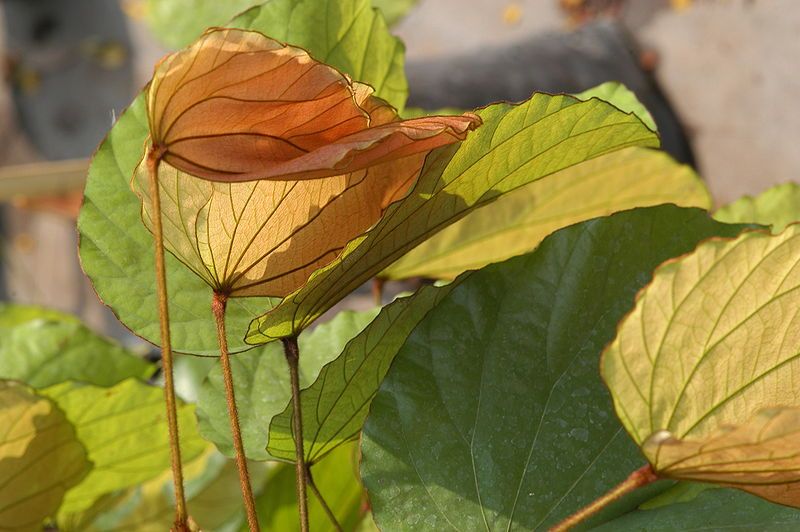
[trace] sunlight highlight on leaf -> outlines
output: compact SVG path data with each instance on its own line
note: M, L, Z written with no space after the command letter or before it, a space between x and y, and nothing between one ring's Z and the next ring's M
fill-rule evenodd
M85 449L76 436L74 428L51 400L37 395L23 384L11 381L0 380L0 529L21 532L42 530L42 521L56 512L67 490L79 483L91 468Z
M568 96L536 93L531 99L518 105L495 104L478 112L485 123L459 146L437 150L429 156L415 187L406 198L389 208L379 223L364 235L350 242L336 261L314 273L305 286L287 297L274 309L252 323L246 339L247 343L264 343L277 338L295 335L347 294L439 230L463 217L470 210L486 204L517 188L585 161L628 146L658 146L658 137L636 118L596 99L584 102Z
M777 237L761 232L749 232L734 240L711 240L701 245L694 253L660 267L652 283L640 294L635 310L622 322L617 337L603 355L602 373L612 393L618 416L660 475L676 478L713 482L738 487L783 504L800 506L800 454L795 451L800 425L800 226L792 225Z
M453 278L463 271L479 268L534 249L548 234L574 223L632 208L671 203L682 206L709 208L711 201L706 187L690 167L677 163L665 152L633 147L596 158L530 184L504 196L488 206L474 211L421 244L382 272L381 277L400 279L418 276L445 279Z
M781 232L788 225L800 219L800 185L793 183L786 183L770 188L756 196L745 196L717 210L714 216L718 220L729 223L752 222L771 226L774 233Z

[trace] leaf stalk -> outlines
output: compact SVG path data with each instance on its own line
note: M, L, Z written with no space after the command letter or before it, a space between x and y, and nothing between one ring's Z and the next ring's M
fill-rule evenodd
M308 486L317 499L320 505L323 509L331 523L337 532L344 532L334 513L324 499L321 493L315 483L312 475L310 467L307 470L307 482Z
M569 530L580 523L599 512L613 502L619 499L623 496L639 488L647 485L659 479L657 474L652 468L649 463L633 472L623 481L607 493L565 519L550 529L551 532L561 532Z
M289 368L292 392L293 418L293 435L295 443L296 488L301 532L309 532L307 489L308 468L305 461L301 409L299 375L299 348L296 337L283 338L284 352Z
M158 180L158 168L161 158L161 152L154 148L149 154L146 162L149 176L150 188L154 214L153 223L155 246L155 268L161 340L161 359L164 378L164 393L170 444L171 465L175 497L175 509L174 532L188 532L188 515L184 490L177 413L177 405L174 388L173 369L173 355L171 345L168 302L161 208Z
M251 532L256 532L260 531L250 479L246 457L244 449L235 397L234 384L226 333L225 318L228 298L226 294L214 291L212 302L212 311L215 319L220 352L220 358L226 395L228 414L230 421L235 454L235 459L238 471L242 495L246 511L248 525Z

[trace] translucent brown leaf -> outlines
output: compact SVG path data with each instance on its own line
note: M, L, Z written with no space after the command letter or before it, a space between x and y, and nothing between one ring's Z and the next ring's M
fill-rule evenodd
M252 181L257 179L304 180L345 174L428 151L464 138L466 132L480 124L480 119L472 114L455 117L429 117L400 121L389 105L371 95L372 89L352 81L334 68L313 60L305 50L278 42L257 32L234 29L211 29L189 47L165 58L157 67L147 94L148 117L152 143L164 160L174 167L197 177L224 182Z

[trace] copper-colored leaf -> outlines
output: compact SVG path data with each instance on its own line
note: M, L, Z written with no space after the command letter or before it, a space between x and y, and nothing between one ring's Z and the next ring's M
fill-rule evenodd
M191 46L164 59L157 67L148 92L148 114L152 144L166 162L178 169L205 179L227 182L250 181L260 179L305 180L351 173L371 166L417 154L463 139L466 132L480 124L480 119L472 114L456 117L429 117L400 121L389 105L372 96L368 88L352 81L337 70L314 60L302 49L282 44L257 32L232 29L211 29Z

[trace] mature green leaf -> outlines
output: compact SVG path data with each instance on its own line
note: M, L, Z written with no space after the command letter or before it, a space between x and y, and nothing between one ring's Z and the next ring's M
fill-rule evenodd
M792 532L800 529L800 511L769 503L763 500L738 491L725 489L714 489L702 492L695 498L689 501L665 506L650 510L635 510L591 530L607 532L634 531L680 531L685 532L719 530L739 532L761 532L767 530L771 532Z
M364 492L359 480L356 454L357 444L350 444L341 447L313 466L311 470L315 483L327 504L331 508L343 530L354 530L361 518L361 508ZM281 464L275 470L256 501L260 524L266 530L289 532L300 529L297 511L297 502L295 486L295 470L293 466ZM310 529L316 531L336 531L315 496L309 492L309 513Z
M32 305L25 305L10 303L0 303L0 333L5 334L7 330L34 320L44 320L77 323L81 322L76 316L51 309Z
M79 249L83 268L101 299L114 310L118 318L133 332L157 345L160 339L155 283L154 250L153 238L142 223L140 202L130 187L130 181L142 155L147 131L144 98L140 96L119 119L92 159L78 222L80 237ZM170 298L170 318L173 348L179 351L210 355L218 354L216 330L211 311L211 291L203 281L169 254L167 260L168 289ZM228 305L227 320L229 347L233 353L246 348L241 339L243 331L257 309L262 310L269 300L260 298L231 300Z
M73 427L54 403L48 399L40 396L22 384L12 381L0 380L0 529L20 532L42 530L42 520L55 514L67 490L79 483L91 468L85 449L77 438Z
M422 320L400 351L371 407L362 445L362 476L370 495L376 522L385 529L441 530L449 527L466 530L518 528L527 530L548 527L599 496L641 465L643 460L613 414L607 393L597 373L597 358L603 346L614 336L617 321L633 306L635 294L649 280L652 270L665 259L687 252L704 237L736 234L741 228L713 222L702 210L664 206L633 210L571 226L548 237L535 252L472 273Z
M301 391L301 407L304 431L304 450L307 462L314 463L331 450L355 438L361 430L368 413L370 404L395 356L417 323L455 286L455 282L442 287L425 287L413 295L400 298L383 308L378 316L362 331L346 345L340 355L323 367L313 384ZM283 411L272 419L269 429L268 452L273 456L293 461L295 453L292 425L293 408L290 402Z
M197 0L146 0L144 15L147 23L158 39L171 48L181 48L192 42L208 27L223 26L237 14L265 0L231 0L219 1Z
M399 39L391 35L383 16L371 6L370 0L272 0L262 5L255 7L235 18L229 26L257 30L272 38L304 48L317 60L335 67L355 80L370 84L375 90L376 95L393 105L398 111L402 111L408 94L408 86L404 71L405 47Z
M632 147L596 158L530 184L505 195L492 204L474 211L418 246L384 271L382 277L398 279L420 276L434 278L452 278L464 271L481 267L534 249L547 235L560 228L595 217L631 208L671 203L683 206L709 208L711 201L705 186L690 167L677 163L664 152Z
M295 335L346 295L440 229L455 222L472 209L482 206L512 190L590 159L629 146L657 146L657 136L633 116L625 114L607 103L595 99L583 102L569 96L535 93L529 100L520 104L495 104L479 111L484 124L458 146L440 149L430 154L414 188L407 197L391 206L379 223L362 236L350 242L335 261L314 273L305 286L286 297L277 307L252 323L246 339L250 343L264 343L277 338Z
M381 11L388 24L391 26L398 22L420 1L418 0L372 0L372 5Z
M141 95L120 118L99 148L92 161L85 191L85 198L78 222L82 265L100 297L133 332L156 344L160 338L157 313L153 259L153 239L142 223L140 202L130 187L130 181L143 153L148 129L143 99ZM403 46L398 40L390 36L381 17L369 8L369 0L273 0L266 5L249 10L230 24L243 28L255 30L305 48L315 57L375 87L378 95L399 108L403 106L408 91L403 71ZM218 352L215 328L210 309L211 293L202 280L170 255L166 258L173 348L180 352L214 355ZM238 298L229 301L227 315L228 343L232 353L247 349L241 339L247 323L271 304L267 298ZM182 23L181 19L168 19L171 25ZM178 26L169 31L181 32Z
M268 439L270 420L285 408L291 397L288 369L282 347L276 342L231 358L231 362L236 390L236 399L246 456L253 460L292 459L293 455L271 455L266 448ZM377 310L362 312L341 312L332 320L301 336L298 341L300 350L300 386L307 386L314 381L323 366L342 352L346 343L360 332L377 314ZM198 416L200 431L203 437L213 442L221 452L228 456L234 456L223 378L221 370L217 365L210 373L201 390L198 406Z
M745 196L719 209L713 216L717 219L724 222L733 223L752 222L772 226L773 232L780 232L788 225L800 219L800 185L793 183L786 183L768 189L757 196Z
M764 232L748 232L733 240L712 239L687 256L661 266L648 288L642 292L632 313L623 321L616 339L605 351L600 369L613 395L615 408L624 425L658 473L668 477L732 485L777 502L800 507L800 456L796 451L797 435L800 431L800 313L800 226L792 225L777 237Z
M169 468L170 462L168 433L162 388L147 385L134 379L128 379L111 388L105 388L67 382L40 391L56 402L74 426L78 437L87 449L89 458L95 467L80 484L68 491L60 510L61 516L89 508L101 495L132 486L157 476ZM178 412L183 460L191 460L202 452L204 444L197 433L191 405L180 405Z
M586 100L593 98L598 98L611 104L621 110L629 113L633 113L649 128L653 131L657 131L657 126L652 116L645 106L639 101L635 94L624 85L618 82L606 82L574 95L579 99Z
M140 357L136 356L115 342L97 335L69 315L62 317L53 312L47 312L38 317L27 307L18 312L14 306L5 306L0 311L0 322L9 323L17 321L17 326L0 327L0 378L17 379L37 389L70 380L80 381L101 386L110 386L130 377L145 378L154 372L154 366ZM30 321L22 321L22 316L28 317Z

